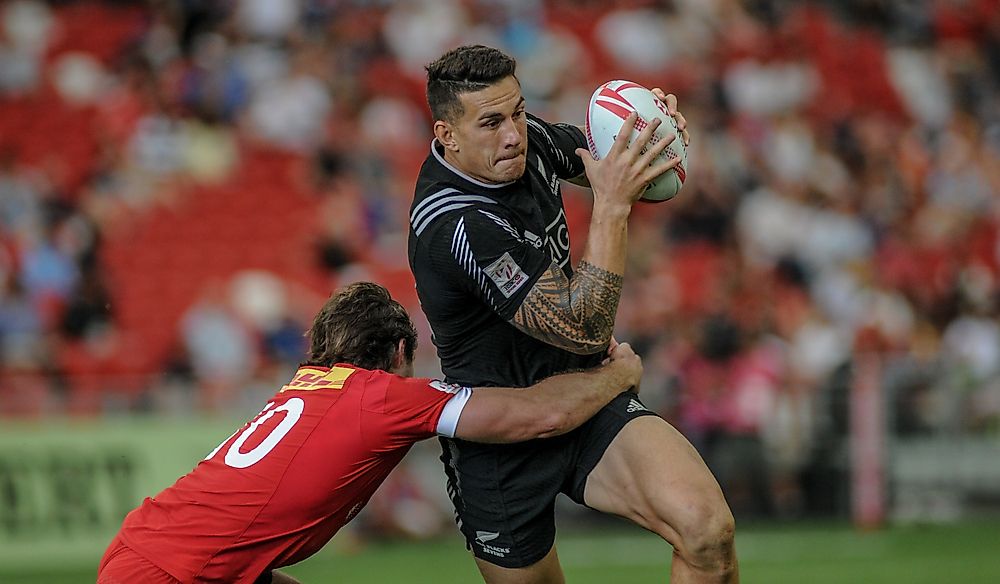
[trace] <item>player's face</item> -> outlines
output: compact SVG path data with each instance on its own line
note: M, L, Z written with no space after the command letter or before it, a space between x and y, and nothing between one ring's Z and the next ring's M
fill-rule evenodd
M460 170L482 182L497 184L514 181L522 176L526 167L527 127L524 102L517 79L511 76L488 88L475 92L460 95L464 115L450 127L455 149L447 150L446 157Z

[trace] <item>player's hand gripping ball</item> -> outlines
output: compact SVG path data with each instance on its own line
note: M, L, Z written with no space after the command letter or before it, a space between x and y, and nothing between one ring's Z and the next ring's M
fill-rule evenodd
M634 111L639 113L630 137L630 145L638 136L640 131L655 118L660 118L662 122L651 142L670 138L672 133L676 137L657 159L656 163L665 162L680 156L680 163L674 168L666 172L650 183L639 200L647 202L661 202L671 199L679 192L686 178L687 166L687 151L673 118L667 112L667 106L648 89L631 81L615 80L602 85L593 93L589 105L586 120L586 135L590 152L595 159L600 159L607 155L626 118Z

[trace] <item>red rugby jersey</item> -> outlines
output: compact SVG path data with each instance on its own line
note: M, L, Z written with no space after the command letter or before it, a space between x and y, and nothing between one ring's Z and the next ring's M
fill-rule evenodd
M268 403L260 413L222 443L188 474L154 497L148 498L125 518L120 535L125 544L182 582L252 582L265 570L295 563L315 553L366 504L373 493L416 441L438 434L453 436L461 412L472 390L426 379L404 378L381 371L370 371L340 364L330 368L304 366Z

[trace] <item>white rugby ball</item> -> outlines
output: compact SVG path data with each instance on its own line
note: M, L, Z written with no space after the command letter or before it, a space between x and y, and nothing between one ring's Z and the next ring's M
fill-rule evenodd
M630 137L630 144L635 141L642 129L655 118L663 120L652 139L652 143L668 138L673 134L677 136L657 159L656 163L680 157L680 164L662 175L648 185L640 200L648 202L661 202L671 199L679 192L686 178L687 164L687 151L674 120L667 112L666 106L648 89L631 81L615 80L603 84L593 93L589 105L586 120L586 136L590 152L594 158L599 160L608 154L626 118L634 111L639 113Z

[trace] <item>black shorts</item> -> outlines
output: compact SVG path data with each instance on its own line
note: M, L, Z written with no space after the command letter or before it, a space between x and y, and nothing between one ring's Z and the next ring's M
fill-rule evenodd
M577 503L583 505L586 480L612 441L626 424L634 418L656 414L644 407L635 393L623 392L579 428L564 435L514 444L484 444L455 439L441 438L449 495L455 507L458 525L475 556L496 565L509 568L527 567L542 559L553 546L555 535L554 506L557 494L564 493Z

